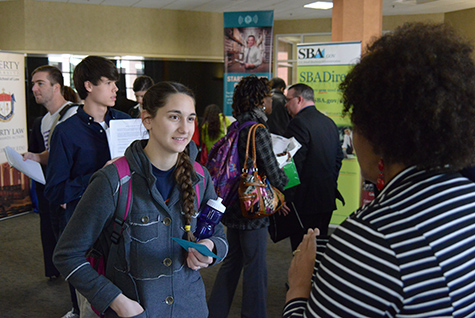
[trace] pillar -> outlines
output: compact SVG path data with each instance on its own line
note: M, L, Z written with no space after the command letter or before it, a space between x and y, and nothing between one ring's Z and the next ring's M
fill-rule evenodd
M335 42L362 41L362 51L374 36L379 37L382 33L382 0L333 0L332 19L332 41Z

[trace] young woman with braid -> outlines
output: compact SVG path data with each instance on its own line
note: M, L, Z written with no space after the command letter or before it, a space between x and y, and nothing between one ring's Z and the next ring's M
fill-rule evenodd
M194 130L196 117L194 96L191 91L180 83L160 82L149 89L144 97L142 121L149 133L149 139L134 141L125 153L132 172L133 204L127 220L114 266L113 275L101 276L87 263L84 256L100 235L111 224L117 201L118 176L117 169L112 165L106 166L94 175L71 220L62 236L55 253L55 263L61 272L89 301L98 310L107 317L208 317L204 285L198 270L213 264L216 260L201 254L192 248L187 253L171 237L195 240L192 233L196 226L196 215L200 209L198 202L203 206L208 200L216 198L212 181L206 169L204 178L195 172L193 164L198 149L191 140ZM199 241L224 260L228 247L222 224L216 226L214 236ZM200 200L196 199L195 186L197 182L200 190Z

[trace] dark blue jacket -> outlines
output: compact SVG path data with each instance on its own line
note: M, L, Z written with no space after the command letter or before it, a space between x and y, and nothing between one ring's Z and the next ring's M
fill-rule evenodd
M50 204L59 205L67 202L67 210L74 209L77 203L84 192L93 173L102 168L107 161L111 159L107 137L103 127L84 111L83 107L79 107L76 114L62 123L57 125L52 136L46 178L45 194ZM130 116L122 112L109 108L104 119L108 126L111 119L123 119L130 118Z

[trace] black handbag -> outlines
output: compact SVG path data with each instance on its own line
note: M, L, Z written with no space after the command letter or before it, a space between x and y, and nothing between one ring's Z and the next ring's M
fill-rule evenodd
M278 213L273 214L269 217L270 223L268 231L273 242L276 243L300 231L304 231L304 226L297 211L293 202L287 202L290 209L289 214L285 216Z

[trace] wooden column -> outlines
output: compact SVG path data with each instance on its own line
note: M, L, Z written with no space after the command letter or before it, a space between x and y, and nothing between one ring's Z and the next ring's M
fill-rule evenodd
M362 41L362 51L374 36L379 37L382 33L382 0L333 0L332 19L332 41Z

